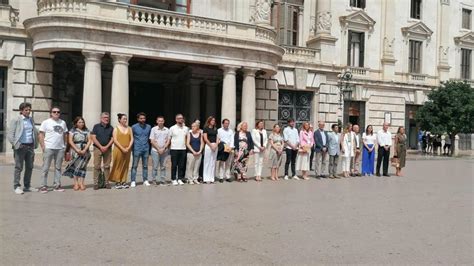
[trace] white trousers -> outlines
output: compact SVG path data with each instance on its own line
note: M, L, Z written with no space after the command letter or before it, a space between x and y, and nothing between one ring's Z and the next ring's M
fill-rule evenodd
M206 182L214 182L215 178L215 168L217 156L217 148L214 152L206 143L205 150L204 158L203 175L203 181Z
M231 178L230 171L233 159L233 153L230 153L229 156L226 161L218 161L218 175L220 179L225 179L223 178L229 179Z
M255 167L255 176L261 176L262 174L263 162L264 156L264 152L256 152L254 153Z
M353 158L354 157L349 157L343 156L341 157L342 163L342 171L346 172L350 172L351 161Z

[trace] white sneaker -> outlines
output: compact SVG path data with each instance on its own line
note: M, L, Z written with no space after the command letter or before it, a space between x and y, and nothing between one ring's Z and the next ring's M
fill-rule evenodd
M184 182L181 180L179 180L177 181L179 185L184 185Z
M177 186L178 184L179 183L175 180L173 180L172 183L173 186Z
M132 181L130 187L134 188L135 186L136 188L136 182L134 181Z
M192 185L194 184L193 180L189 180L188 182L191 186Z
M295 180L300 180L300 178L296 175L295 175L291 178Z
M19 195L24 194L24 192L21 187L17 187L14 191L16 195L17 194Z
M143 185L146 186L150 186L151 185L148 180L147 180L143 182Z
M288 175L285 175L284 178L284 180L289 180L289 179Z
M197 180L194 180L194 184L199 184L201 183Z

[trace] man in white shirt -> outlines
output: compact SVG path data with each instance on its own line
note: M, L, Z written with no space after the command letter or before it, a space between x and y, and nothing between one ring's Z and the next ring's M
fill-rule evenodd
M60 180L62 173L61 169L63 160L65 155L65 151L67 140L67 134L68 130L65 122L59 118L60 116L60 109L54 106L51 110L49 119L43 121L39 129L39 142L43 152L42 180L42 184L40 190L41 193L48 193L47 180L49 170L52 160L54 160L55 170L54 181L53 185L54 191L63 192L64 190L61 186Z
M184 118L182 114L177 114L175 118L176 124L169 129L170 143L170 152L172 165L171 174L172 185L183 185L184 183L186 164L186 136L190 130L185 126L184 122ZM175 175L178 174L178 177Z
M360 166L362 146L363 145L361 136L360 131L359 125L355 124L354 124L352 128L352 132L354 141L355 151L355 155L353 159L351 161L351 175L354 176L360 176L360 170L359 172Z
M377 142L379 146L378 151L377 157L376 174L377 176L381 176L380 173L380 167L383 159L383 176L385 176L389 177L388 173L388 169L390 153L390 148L392 145L392 139L391 132L388 131L389 126L387 122L383 124L383 129L377 132Z
M222 120L222 127L218 129L218 137L220 141L218 148L217 160L218 162L218 170L219 182L223 183L225 175L225 181L232 182L230 173L230 169L233 157L234 143L234 134L233 130L229 128L230 120L226 118ZM229 151L225 151L226 146L231 149Z
M165 120L163 116L158 116L156 120L157 126L153 127L150 134L150 140L152 147L151 151L151 155L153 163L152 176L152 182L162 186L166 185L166 161L168 157L169 153L170 138L169 137L169 129L164 126Z
M284 179L287 180L289 179L288 174L289 166L291 162L291 168L294 180L299 180L299 179L296 173L296 159L298 151L299 145L299 135L298 131L295 127L295 121L292 119L288 119L288 126L284 129L283 133L284 141L286 145L286 154L285 171L285 175Z

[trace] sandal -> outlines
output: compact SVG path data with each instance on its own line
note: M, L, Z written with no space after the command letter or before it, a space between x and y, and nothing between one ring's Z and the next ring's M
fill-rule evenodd
M74 192L75 191L78 191L79 189L79 184L77 183L75 183L73 187Z

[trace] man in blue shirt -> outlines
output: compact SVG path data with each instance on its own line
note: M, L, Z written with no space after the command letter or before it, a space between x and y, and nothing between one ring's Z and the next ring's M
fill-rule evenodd
M14 150L15 167L14 174L14 189L15 193L20 195L25 192L36 191L36 190L30 186L35 154L34 149L38 147L38 131L33 120L30 115L31 111L31 104L26 102L19 105L20 115L12 121L8 133L8 139ZM20 179L21 172L23 171L23 165L25 165L24 180L24 189L21 188Z
M133 150L133 158L131 174L131 186L132 188L136 186L136 177L138 164L140 159L142 160L142 164L143 170L142 174L143 178L143 183L146 187L151 185L147 179L148 177L148 170L149 144L149 137L151 130L151 126L146 123L146 114L142 112L137 114L137 123L132 126L132 130L134 139Z

